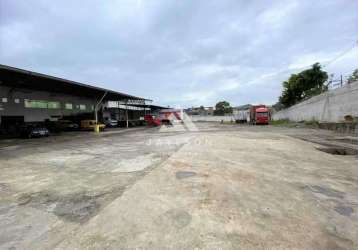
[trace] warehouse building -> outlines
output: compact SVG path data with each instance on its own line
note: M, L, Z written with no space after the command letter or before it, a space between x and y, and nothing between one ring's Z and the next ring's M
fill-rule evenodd
M148 104L138 104L140 103L132 104L134 103L129 104L123 101L109 101L103 105L103 118L104 120L108 119L117 120L121 127L143 125L144 123L144 118L146 114L158 115L160 110L167 108L165 107L156 105Z
M81 83L12 67L4 65L0 65L0 126L2 130L16 127L20 124L29 123L36 123L50 121L56 121L60 119L69 119L77 121L83 119L95 119L102 120L106 103L114 101L124 103L127 105L146 105L146 101L150 101L143 98L130 95Z

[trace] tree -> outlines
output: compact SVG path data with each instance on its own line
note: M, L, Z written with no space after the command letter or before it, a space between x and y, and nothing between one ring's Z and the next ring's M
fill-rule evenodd
M303 71L297 74L292 74L288 80L283 82L283 91L280 97L279 96L279 101L284 107L288 107L293 105L304 99L317 95L327 90L327 86L323 84L328 78L327 72L323 71L319 63L315 63L311 68Z
M216 104L214 114L216 115L220 115L231 114L232 112L232 107L231 107L229 102L225 101L221 101Z
M273 105L272 106L272 107L274 111L278 111L284 109L284 108L283 104L279 101Z
M355 69L352 74L353 75L350 75L348 79L348 83L355 82L353 81L358 81L358 69Z

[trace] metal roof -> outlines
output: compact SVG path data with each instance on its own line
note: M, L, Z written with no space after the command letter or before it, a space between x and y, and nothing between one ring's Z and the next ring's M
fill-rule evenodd
M149 104L131 104L129 105L143 108L151 108L149 109L153 110L168 109L168 107L161 106L157 105Z
M107 92L104 100L115 100L113 101L122 100L143 101L150 100L143 98L134 96L111 90L93 86L86 84L65 79L22 69L0 64L0 84L12 87L19 88L27 88L42 91L48 91L67 94L79 96L84 96L92 98L100 98Z

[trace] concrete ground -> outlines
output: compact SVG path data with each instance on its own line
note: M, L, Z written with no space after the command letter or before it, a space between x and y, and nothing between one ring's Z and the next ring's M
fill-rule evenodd
M321 130L260 126L256 127L213 123L197 123L198 131L191 132L174 128L143 128L127 130L113 130L97 135L93 133L70 133L60 136L28 140L0 140L0 249L246 249L358 249L358 138Z

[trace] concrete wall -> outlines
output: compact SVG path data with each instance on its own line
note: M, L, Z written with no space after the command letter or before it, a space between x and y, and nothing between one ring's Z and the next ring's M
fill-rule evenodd
M208 116L192 115L193 116L188 116L191 118L193 122L201 122L199 121L205 122L203 121L210 122L221 122L222 120L228 122L232 121L234 122L235 120L233 116Z
M273 120L288 119L292 121L301 121L316 120L322 122L337 122L344 121L344 117L347 115L350 115L354 117L358 117L358 81L357 81L350 84L348 84L340 88L335 89L309 99L293 106L287 109L274 113L272 117Z
M0 86L0 124L1 122L1 116L24 116L24 122L38 122L58 116L65 116L74 115L82 113L89 113L94 111L92 107L95 103L95 100L68 95L58 94L47 92L41 91L37 91L25 89L13 89L6 86ZM34 100L56 101L60 102L61 106L59 109L29 108L26 108L24 101L25 99ZM65 109L65 103L73 103L73 109L71 110ZM80 110L78 107L79 104L86 105L86 110ZM7 98L7 102L2 102L2 98ZM15 99L19 99L19 103L15 103Z

